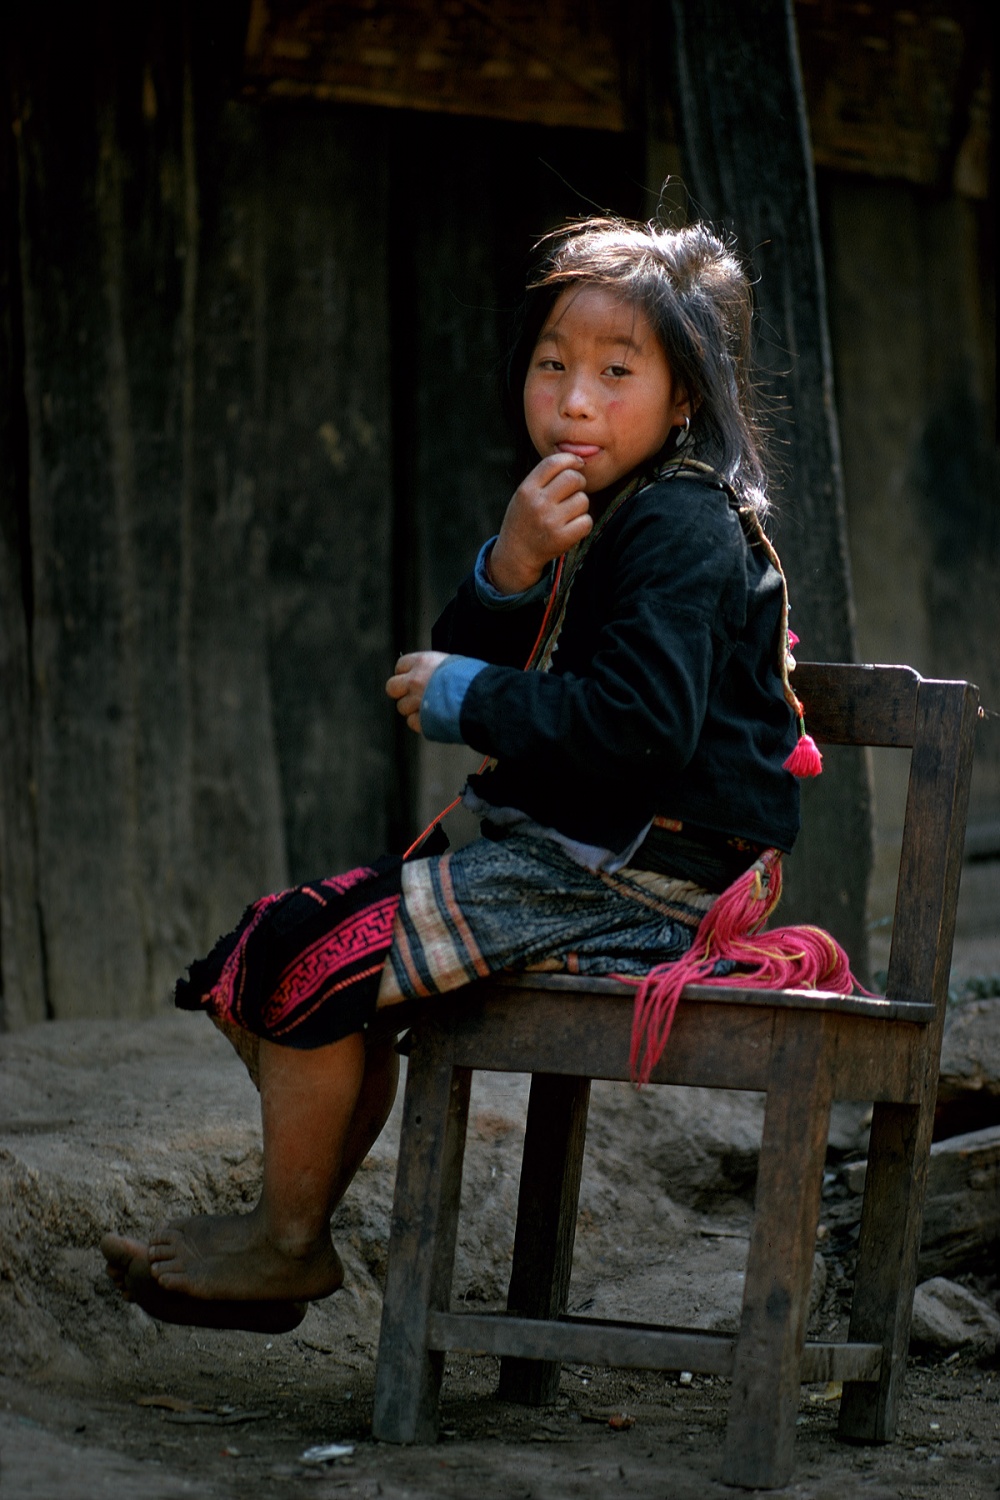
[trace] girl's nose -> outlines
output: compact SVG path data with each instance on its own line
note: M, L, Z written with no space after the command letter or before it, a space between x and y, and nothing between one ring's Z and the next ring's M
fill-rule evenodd
M562 412L564 416L578 419L592 414L592 399L586 381L579 379L568 381L563 393Z

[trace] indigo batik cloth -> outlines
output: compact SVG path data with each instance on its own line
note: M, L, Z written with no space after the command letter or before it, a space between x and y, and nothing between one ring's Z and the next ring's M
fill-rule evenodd
M549 839L516 832L498 842L483 837L457 851L406 865L402 873L402 895L378 1005L441 993L500 970L547 970L594 976L642 976L654 965L682 956L715 897L688 882L627 867L615 873L591 872Z

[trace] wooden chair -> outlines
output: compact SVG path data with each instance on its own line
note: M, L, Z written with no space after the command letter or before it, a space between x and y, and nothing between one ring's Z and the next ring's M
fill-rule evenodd
M554 1399L562 1361L727 1375L733 1380L721 1479L745 1487L778 1487L790 1478L800 1382L844 1381L839 1435L861 1441L891 1441L904 1377L964 835L978 690L963 682L923 680L909 668L800 664L795 679L815 739L830 744L913 747L886 998L873 999L809 991L734 990L696 984L686 988L654 1082L765 1091L767 1096L740 1328L737 1335L593 1320L565 1315L591 1078L627 1080L633 989L619 982L554 975L493 978L429 1007L413 1030L391 1233L375 1397L373 1435L386 1442L434 1441L444 1353L457 1349L501 1356L500 1396L536 1404ZM477 1069L532 1073L507 1313L487 1315L449 1310L471 1072ZM850 1326L845 1343L804 1342L830 1110L833 1099L875 1101Z

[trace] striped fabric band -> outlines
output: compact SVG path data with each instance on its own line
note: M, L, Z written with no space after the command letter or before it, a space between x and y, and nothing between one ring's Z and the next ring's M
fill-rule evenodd
M446 991L503 969L641 976L652 966L683 954L714 896L687 882L650 872L626 869L612 875L588 871L549 840L516 833L499 842L481 838L455 852L405 865L392 945L379 992L378 1008Z

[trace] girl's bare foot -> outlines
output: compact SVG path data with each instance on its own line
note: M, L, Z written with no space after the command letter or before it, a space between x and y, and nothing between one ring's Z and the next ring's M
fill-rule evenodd
M289 1331L300 1324L306 1312L305 1303L289 1300L254 1301L250 1300L213 1300L195 1297L162 1288L152 1274L147 1246L137 1241L108 1233L101 1241L101 1249L106 1258L108 1274L123 1296L160 1321L202 1327L246 1330L272 1334Z
M389 1040L366 1051L363 1035L355 1033L310 1051L292 1049L260 1039L259 1064L264 1152L263 1187L258 1205L249 1215L201 1216L173 1222L155 1230L148 1245L109 1234L102 1242L110 1275L125 1296L164 1320L220 1327L244 1327L274 1331L295 1326L303 1315L302 1303L328 1296L343 1284L344 1271L329 1234L330 1215L388 1114L395 1091L398 1065Z
M328 1296L342 1285L345 1272L326 1228L315 1237L296 1239L285 1233L280 1240L270 1232L260 1206L248 1215L202 1216L177 1221L154 1230L149 1243L150 1272L163 1291L211 1301L310 1301Z

